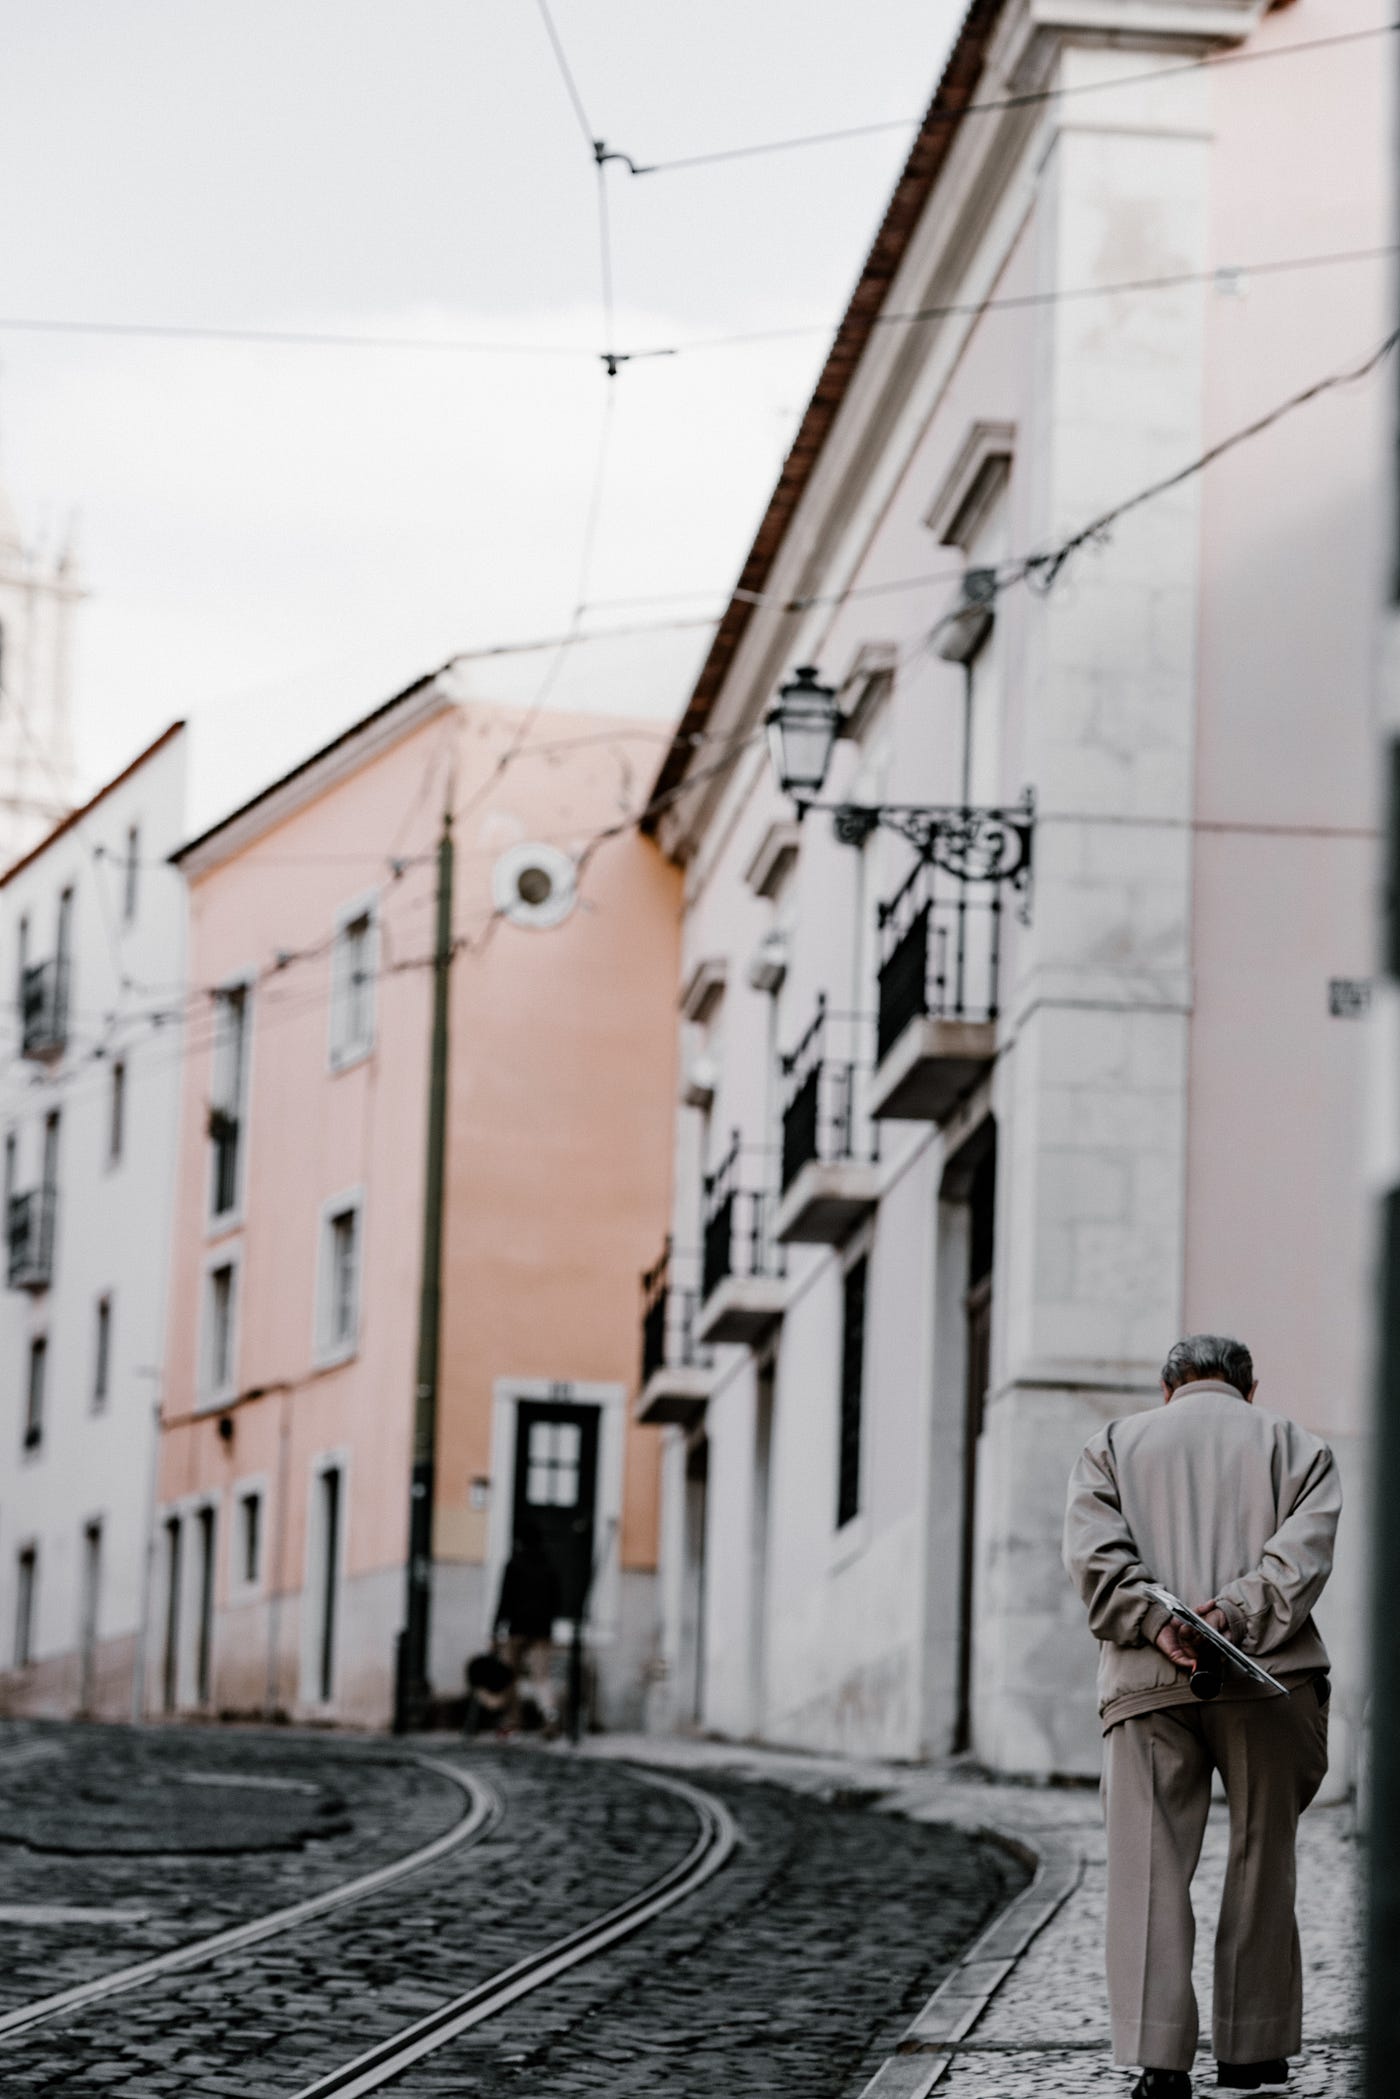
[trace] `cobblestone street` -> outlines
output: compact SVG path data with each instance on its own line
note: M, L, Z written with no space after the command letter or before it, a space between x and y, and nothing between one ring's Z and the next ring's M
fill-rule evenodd
M909 2079L881 2087L879 2099L921 2099L931 2089L945 2099L1093 2099L1126 2094L1132 2079L1111 2066L1103 1972L1104 1841L1097 1792L1090 1787L1044 1788L988 1783L931 1768L898 1767L863 1761L794 1756L714 1744L614 1740L598 1746L607 1755L643 1754L712 1783L716 1771L821 1797L862 1792L885 1814L971 1830L994 1829L1039 1851L1078 1859L1076 1883L1066 1902L1033 1940L957 2046L906 2057ZM1299 1843L1299 1918L1304 1964L1304 2056L1294 2064L1290 2090L1296 2099L1359 2099L1362 1954L1360 1899L1361 1855L1351 1806L1314 1807L1302 1820ZM1210 1960L1226 1841L1225 1813L1218 1804L1212 1812L1194 1898L1198 1923L1195 1981L1205 2043L1209 2042ZM1196 2061L1197 2091L1212 2090L1214 2063L1206 2045Z
M414 1760L416 1749L493 1790L503 1812L480 1842L439 1858L398 1883L266 1938L0 2036L5 2094L211 2095L291 2099L381 2039L600 1916L678 1866L696 1845L696 1816L683 1798L658 1790L620 1759L429 1741L419 1746L285 1732L133 1731L10 1725L0 1735L0 1784L5 1798L0 1895L10 1948L0 2015L329 1889L445 1834L461 1819L464 1800L449 1777ZM966 1944L1026 1880L1024 1867L972 1833L874 1815L860 1787L811 1792L722 1771L695 1781L733 1813L739 1841L727 1864L692 1898L392 2078L403 2094L533 2092L650 2094L787 2093L854 2099Z

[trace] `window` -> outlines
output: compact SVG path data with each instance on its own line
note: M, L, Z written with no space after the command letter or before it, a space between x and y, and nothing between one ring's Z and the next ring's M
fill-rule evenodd
M316 1350L320 1362L338 1362L355 1353L358 1339L361 1218L359 1197L337 1199L323 1214Z
M215 1400L227 1394L233 1380L236 1269L233 1261L224 1261L207 1272L203 1392L206 1400Z
M331 1027L330 1055L332 1066L338 1069L368 1054L373 1045L376 956L375 923L373 907L368 904L342 919L337 931L332 956Z
M17 1668L28 1667L33 1660L37 1590L37 1548L31 1545L19 1552L17 1566L17 1593L14 1650L14 1663Z
M577 1422L539 1421L530 1424L527 1463L526 1498L534 1506L575 1507L579 1497L582 1433Z
M23 1022L25 1008L25 984L28 970L30 933L29 916L23 915L19 921L17 936L17 969L15 990L18 1011Z
M139 873L140 837L139 826L134 824L127 828L123 889L123 919L128 925L134 922L137 913Z
M248 986L239 985L224 988L215 994L215 1034L209 1128L212 1150L211 1212L217 1220L235 1211L239 1201L249 1007Z
M29 1450L35 1449L42 1443L47 1366L47 1337L37 1336L30 1341L26 1399L24 1438L24 1449Z
M240 1581L248 1586L256 1585L260 1578L262 1510L262 1498L260 1492L249 1492L242 1497L239 1510L238 1547L239 1558L238 1567Z
M862 1255L846 1270L843 1287L843 1322L839 1426L837 1528L851 1521L859 1512L862 1430L864 1349L868 1256Z
M60 1122L59 1112L55 1110L48 1114L45 1121L42 1185L46 1193L51 1195L56 1192Z
M124 1060L115 1060L110 1068L108 1126L108 1164L115 1165L121 1161L124 1145L126 1105L126 1065Z
M96 1325L92 1401L94 1408L103 1408L109 1398L112 1315L112 1301L110 1295L105 1294L98 1299L96 1310Z

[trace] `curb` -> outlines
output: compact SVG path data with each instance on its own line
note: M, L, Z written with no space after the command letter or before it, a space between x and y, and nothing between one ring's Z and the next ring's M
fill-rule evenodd
M983 1824L976 1833L1019 1857L1036 1861L1033 1880L971 1945L911 2022L893 2055L888 2057L862 2092L861 2099L925 2099L952 2065L957 2051L1028 1948L1079 1885L1085 1860L1077 1847L1048 1832L1033 1846L1021 1835Z

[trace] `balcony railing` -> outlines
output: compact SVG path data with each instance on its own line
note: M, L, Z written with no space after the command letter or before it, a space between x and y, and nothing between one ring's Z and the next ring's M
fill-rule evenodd
M52 1278L56 1193L52 1187L42 1186L10 1197L6 1216L7 1278L10 1287L35 1290L48 1288Z
M1003 913L1008 889L1025 894L1030 876L1033 814L1029 801L1020 809L965 809L932 812L920 844L920 855L900 889L879 911L880 944L877 1061L882 1063L911 1022L920 1019L989 1023L997 1018Z
M848 1019L839 1024L830 1014L824 993L819 996L815 1016L796 1048L781 1058L784 1092L781 1157L781 1188L785 1195L807 1163L873 1162L878 1156L878 1129L868 1121L862 1097L869 1071L853 1054L837 1055L835 1049L853 1051L862 1023ZM848 1039L837 1043L837 1030Z
M641 1383L644 1390L658 1370L703 1367L708 1360L707 1353L696 1343L695 1324L700 1302L699 1288L683 1288L676 1279L672 1247L669 1239L657 1263L642 1276L643 1305Z
M25 1058L44 1059L60 1055L66 1043L68 1008L68 967L62 956L25 966L21 974L20 991L21 1047Z
M771 1192L761 1187L740 1185L742 1150L739 1131L734 1132L729 1152L712 1174L706 1176L702 1249L701 1301L708 1301L727 1279L758 1280L779 1279L785 1272L785 1252L771 1235L776 1200Z

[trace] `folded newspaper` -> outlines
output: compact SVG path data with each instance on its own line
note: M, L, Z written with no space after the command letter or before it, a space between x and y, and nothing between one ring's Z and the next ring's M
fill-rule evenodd
M1286 1695L1286 1687L1203 1618L1163 1587L1147 1584L1147 1592L1178 1621L1188 1627L1198 1639L1253 1681L1274 1692Z

